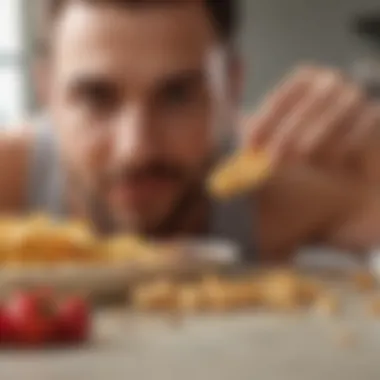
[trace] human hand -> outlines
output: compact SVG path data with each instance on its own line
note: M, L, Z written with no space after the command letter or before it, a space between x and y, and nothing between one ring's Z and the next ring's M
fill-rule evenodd
M269 96L255 115L248 120L245 129L244 144L266 152L273 165L273 175L271 180L257 192L258 203L259 235L262 251L277 256L279 252L288 251L317 238L342 242L347 234L341 227L350 221L351 231L357 217L363 218L362 206L368 204L369 187L380 184L380 171L377 164L380 160L380 108L375 104L370 102L359 87L346 79L338 72L321 68L307 67L299 70L292 75Z
M377 164L380 160L380 106L367 99L361 88L337 71L324 68L310 67L303 67L297 70L269 95L257 112L246 121L244 143L256 149L265 150L274 165L291 164L311 165L315 168L356 180L360 179L372 183L380 183L380 170Z

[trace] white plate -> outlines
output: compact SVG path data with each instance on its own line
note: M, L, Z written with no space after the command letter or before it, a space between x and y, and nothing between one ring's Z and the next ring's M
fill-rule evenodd
M374 276L376 276L379 280L380 278L380 249L376 249L378 250L373 250L369 255L369 261L371 270Z
M209 266L222 267L232 265L239 261L239 248L233 244L225 241L205 240L179 240L165 245L174 251L173 260L167 261L160 264L154 264L140 265L136 262L120 263L109 265L94 265L43 267L0 267L0 297L15 289L24 288L48 287L66 291L79 291L94 295L112 294L126 291L133 281L153 275L182 273L188 270L193 272Z
M335 249L327 247L320 247L316 248L306 248L301 250L295 257L295 264L300 267L305 269L328 270L332 270L349 272L361 269L366 265L362 258L359 254L354 254L348 251Z
M178 253L181 261L182 259L185 264L189 262L194 262L200 264L211 264L224 266L232 265L238 263L241 258L241 254L239 246L231 241L211 239L180 239L168 243L169 247Z
M90 295L107 294L113 293L127 288L135 269L130 265L120 265L98 266L94 265L78 266L69 266L29 268L15 268L13 267L0 269L0 296L3 296L13 291L21 288L23 289L43 287L47 287L64 291L76 291L83 292Z

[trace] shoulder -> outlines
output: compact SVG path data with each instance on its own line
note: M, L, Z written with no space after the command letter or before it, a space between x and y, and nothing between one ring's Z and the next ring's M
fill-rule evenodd
M23 127L16 129L0 131L0 212L13 212L22 211L24 205L26 200L26 194L25 189L27 185L28 177L28 164L34 139L34 135L31 128Z

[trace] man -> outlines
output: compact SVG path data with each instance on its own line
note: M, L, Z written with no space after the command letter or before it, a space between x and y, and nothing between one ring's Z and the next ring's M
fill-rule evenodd
M89 217L99 229L106 232L120 230L142 233L152 236L202 235L212 232L215 220L227 222L218 232L221 237L237 238L242 245L255 245L255 253L265 260L285 260L301 245L316 241L365 247L375 244L380 234L380 197L378 193L379 175L376 162L379 151L379 110L365 99L360 90L337 72L317 67L308 67L297 70L269 96L262 107L241 127L236 117L242 82L241 65L233 44L236 19L236 0L163 1L101 0L52 1L52 32L50 36L49 112L56 129L50 133L24 133L18 136L3 136L0 145L0 199L2 211L17 212L27 209L39 209ZM265 150L273 163L273 175L256 193L236 202L236 206L212 204L203 188L210 168L223 154L224 141L231 141L233 135L246 146Z

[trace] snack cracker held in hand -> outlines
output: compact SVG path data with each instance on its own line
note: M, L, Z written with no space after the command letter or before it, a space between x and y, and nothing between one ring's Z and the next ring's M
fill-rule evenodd
M211 194L218 198L229 198L249 190L257 186L269 176L271 172L270 163L270 159L265 153L256 151L247 150L243 151L239 151L230 157L220 165L216 169L209 180L208 186Z

